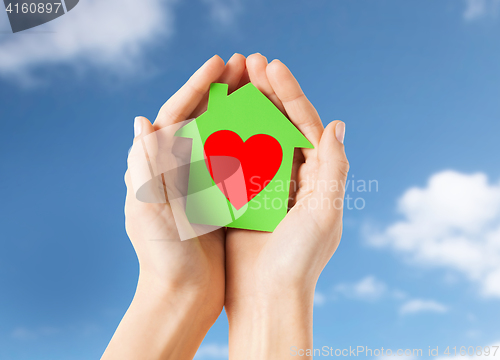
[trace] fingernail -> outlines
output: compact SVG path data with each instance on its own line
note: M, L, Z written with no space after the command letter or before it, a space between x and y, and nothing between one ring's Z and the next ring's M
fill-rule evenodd
M339 142L343 144L344 143L345 131L345 123L344 123L340 121L336 124L335 131L336 137Z
M134 121L134 137L136 137L140 135L142 131L142 124L141 119L140 117L136 117Z

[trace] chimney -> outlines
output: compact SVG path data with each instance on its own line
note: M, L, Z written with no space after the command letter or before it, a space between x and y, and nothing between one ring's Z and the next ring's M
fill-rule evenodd
M228 86L227 84L217 83L212 83L210 86L208 105L208 109L206 110L210 111L211 109L216 107L221 104L223 100L227 97L228 91Z

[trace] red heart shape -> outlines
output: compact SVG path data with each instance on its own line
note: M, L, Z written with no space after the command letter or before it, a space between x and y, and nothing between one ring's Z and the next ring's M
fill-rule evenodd
M206 164L212 178L219 188L236 209L241 208L264 189L274 177L282 163L283 154L281 146L275 138L265 134L258 134L251 137L245 142L235 132L228 130L220 130L210 135L205 142L204 149Z

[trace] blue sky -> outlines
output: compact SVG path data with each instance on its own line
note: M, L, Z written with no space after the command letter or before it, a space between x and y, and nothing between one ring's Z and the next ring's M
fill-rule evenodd
M2 204L0 211L2 234L0 257L0 360L73 360L99 358L133 296L138 272L136 257L124 230L124 182L127 150L131 146L134 116L143 115L153 120L161 104L207 59L217 53L226 60L236 51L246 55L259 51L270 59L279 58L289 66L326 123L341 118L347 125L345 145L351 165L350 180L377 180L378 192L347 191L363 208L346 211L343 241L318 282L314 324L315 347L343 348L355 345L393 349L500 345L500 169L498 165L500 121L500 4L498 0L354 0L277 1L253 0L205 0L181 1L83 0L72 12L47 24L22 33L10 34L6 14L0 15L0 115L3 135L0 143ZM223 314L206 338L197 359L226 359L227 325Z

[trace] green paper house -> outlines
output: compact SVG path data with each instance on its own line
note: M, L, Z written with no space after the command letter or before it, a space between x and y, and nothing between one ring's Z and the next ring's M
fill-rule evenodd
M207 111L177 131L176 136L192 139L192 147L186 210L187 217L190 223L265 231L273 231L287 213L288 200L294 148L314 148L302 134L281 112L275 105L250 82L228 96L228 85L215 83L210 88L208 107Z

